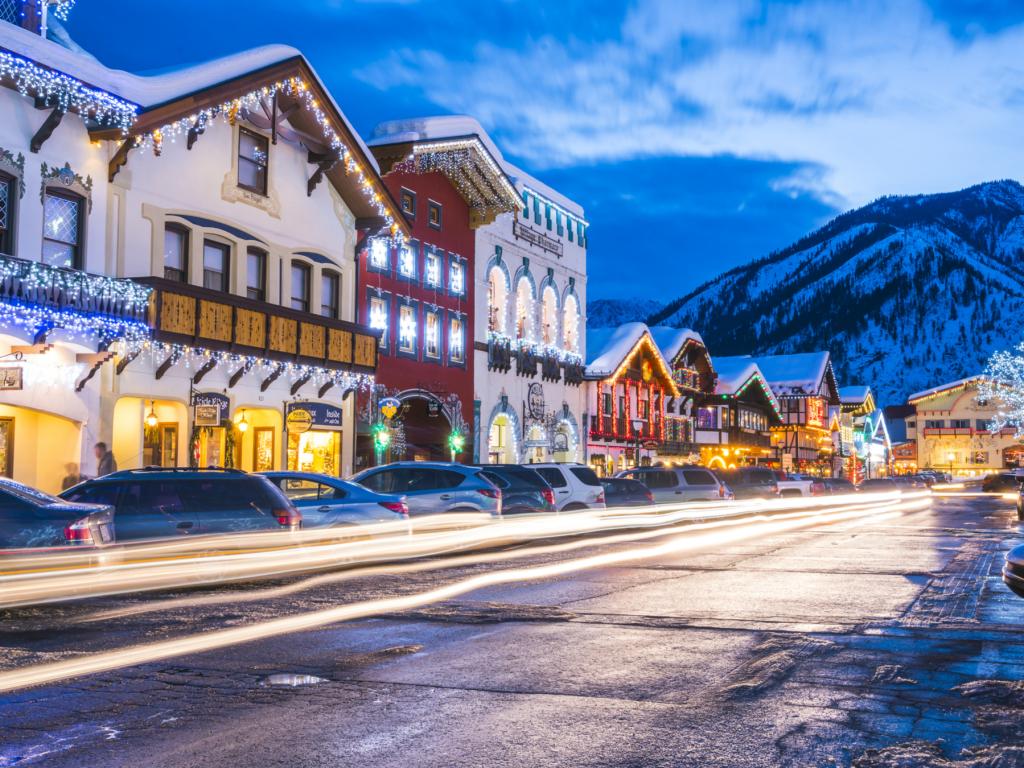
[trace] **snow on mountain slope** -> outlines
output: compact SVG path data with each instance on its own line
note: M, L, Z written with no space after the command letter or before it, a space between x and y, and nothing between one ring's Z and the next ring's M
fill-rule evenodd
M598 299L587 301L587 328L607 328L616 327L624 323L642 321L663 308L662 303L649 299Z
M703 336L713 356L831 350L840 384L868 384L883 404L901 403L909 393L979 372L993 350L1013 346L1023 338L1020 320L1024 311L1024 187L1014 181L998 181L944 194L884 198L842 215L787 248L729 271L668 305L648 318L648 323L696 328Z

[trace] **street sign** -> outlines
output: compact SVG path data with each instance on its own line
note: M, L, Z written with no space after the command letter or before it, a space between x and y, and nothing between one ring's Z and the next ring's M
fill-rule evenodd
M782 453L782 469L786 471L791 471L793 468L793 455L790 453Z
M303 408L296 408L288 412L286 419L286 428L288 432L299 434L307 432L311 427L313 423L313 418L311 413L307 410Z

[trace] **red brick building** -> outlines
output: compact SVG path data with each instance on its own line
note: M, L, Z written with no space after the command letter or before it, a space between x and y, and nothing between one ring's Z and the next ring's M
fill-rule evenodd
M402 134L396 137L379 128L371 149L379 161L384 181L407 221L413 237L400 243L383 237L367 237L358 255L357 314L359 320L382 332L377 382L377 396L362 403L357 453L364 467L375 460L370 428L380 418L378 403L382 397L395 397L400 403L399 413L390 421L392 442L382 460L443 460L451 458L450 436L457 433L465 442L459 461L472 456L473 412L474 271L476 228L492 221L500 213L517 210L522 204L514 188L477 137L440 141Z

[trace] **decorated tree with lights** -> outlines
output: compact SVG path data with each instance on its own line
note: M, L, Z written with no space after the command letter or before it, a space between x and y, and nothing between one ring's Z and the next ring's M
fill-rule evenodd
M985 369L984 377L979 387L978 402L990 402L995 407L995 413L989 426L990 431L995 432L1005 428L1014 428L1017 439L1024 439L1024 341L1011 350L996 351L990 358Z

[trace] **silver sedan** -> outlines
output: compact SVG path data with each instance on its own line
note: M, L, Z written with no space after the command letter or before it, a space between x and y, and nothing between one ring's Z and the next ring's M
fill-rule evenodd
M279 471L260 473L280 488L301 513L303 528L313 528L401 521L408 519L408 507L402 495L379 493L358 484L320 473Z

